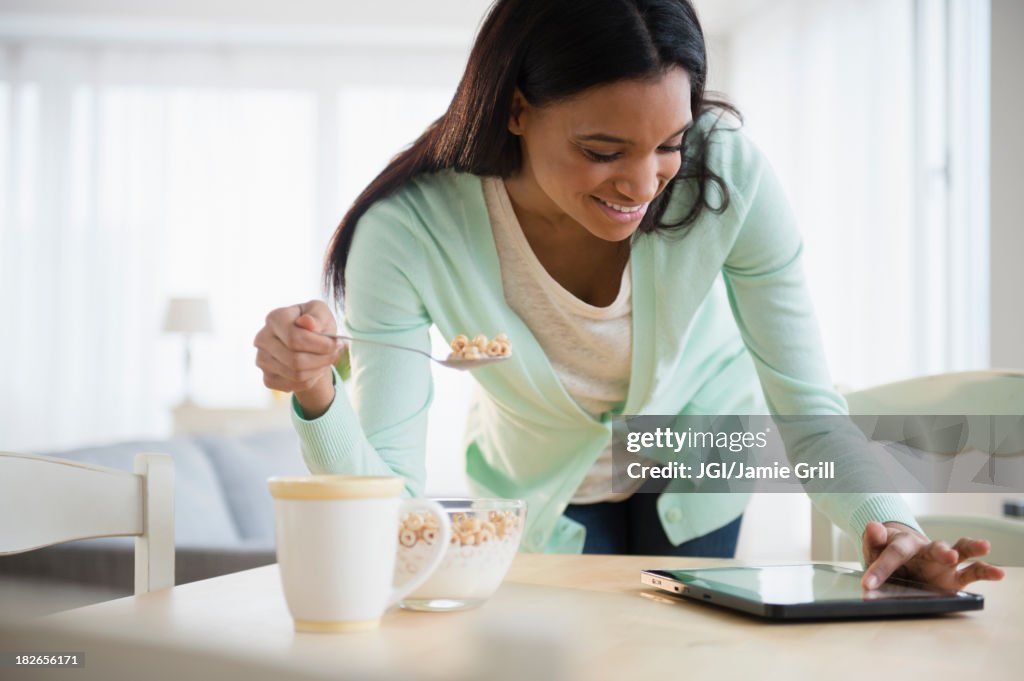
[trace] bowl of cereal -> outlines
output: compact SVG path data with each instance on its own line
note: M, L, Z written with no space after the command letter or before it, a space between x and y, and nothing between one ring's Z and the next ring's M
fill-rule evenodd
M440 565L426 582L401 602L402 608L434 612L472 609L480 606L495 592L506 574L519 547L525 520L526 502L521 500L493 499L435 499L447 511L451 524L451 540ZM439 535L435 519L428 514L413 510L401 518L399 529L399 548L396 566L396 581L404 581L416 574L427 565L432 552L432 545Z

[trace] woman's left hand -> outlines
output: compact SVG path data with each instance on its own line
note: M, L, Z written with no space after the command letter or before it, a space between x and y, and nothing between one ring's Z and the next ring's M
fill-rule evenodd
M991 546L987 540L960 538L952 548L945 541L932 541L922 534L907 526L896 522L871 522L867 526L863 536L863 552L867 568L862 579L862 586L867 590L875 589L892 575L950 590L959 590L975 580L1001 580L1006 573L1000 568L983 562L974 562L960 570L959 565L964 560L987 555Z

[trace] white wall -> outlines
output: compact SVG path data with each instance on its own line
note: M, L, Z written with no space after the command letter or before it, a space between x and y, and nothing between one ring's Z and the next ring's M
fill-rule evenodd
M993 367L1023 369L1024 365L1024 236L1024 207L1021 201L1021 191L1024 186L1024 135L1021 128L1021 116L1024 111L1024 89L1020 67L1024 62L1024 3L1019 0L991 0L991 112L990 201L991 233L990 237L991 289L990 315L991 319L991 363Z
M371 2L363 0L222 0L0 0L0 12L46 15L73 15L96 18L181 20L227 24L268 24L278 26L372 25L420 27L426 29L444 26L473 31L490 0L431 0L427 2L411 2L400 0L378 0Z
M73 16L97 19L115 19L124 21L157 20L167 23L178 21L226 25L270 25L278 28L360 26L382 26L392 28L414 28L424 32L449 29L456 33L472 35L493 0L375 0L371 2L364 0L215 0L0 0L0 13L27 15ZM765 4L766 0L695 0L706 34L724 34L737 21Z

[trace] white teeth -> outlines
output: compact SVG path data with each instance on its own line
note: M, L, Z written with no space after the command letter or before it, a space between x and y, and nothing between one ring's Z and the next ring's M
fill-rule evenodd
M647 204L641 204L634 206L624 206L611 203L599 198L597 199L605 205L619 212L626 213L631 213L636 212L646 207Z

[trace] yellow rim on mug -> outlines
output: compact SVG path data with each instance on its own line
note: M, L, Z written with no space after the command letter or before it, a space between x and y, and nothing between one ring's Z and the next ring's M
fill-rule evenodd
M373 630L379 628L380 619L370 619L372 620L350 621L325 621L295 620L295 631L305 633L341 633Z
M401 477L381 476L313 475L305 476L272 477L267 481L272 497L277 499L296 500L331 500L399 497L404 487L404 481Z

